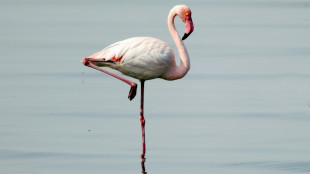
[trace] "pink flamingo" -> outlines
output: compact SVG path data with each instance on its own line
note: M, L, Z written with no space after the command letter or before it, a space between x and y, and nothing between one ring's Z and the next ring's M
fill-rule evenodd
M85 65L110 75L125 82L131 86L131 87L128 97L131 101L136 95L137 84L120 76L98 67L108 67L117 70L126 75L140 80L141 84L140 120L142 132L142 145L143 149L141 157L144 159L145 151L145 121L143 111L144 89L144 84L145 80L150 80L156 78L161 78L167 80L175 80L184 77L190 69L190 62L188 53L186 48L184 45L182 40L184 40L193 32L194 28L191 16L191 11L186 5L177 5L171 9L168 18L168 27L176 45L180 56L180 65L178 66L175 61L175 56L173 51L168 44L155 38L147 37L136 37L117 42L90 56L82 59L82 63ZM185 32L181 41L174 24L174 20L177 15L185 24Z

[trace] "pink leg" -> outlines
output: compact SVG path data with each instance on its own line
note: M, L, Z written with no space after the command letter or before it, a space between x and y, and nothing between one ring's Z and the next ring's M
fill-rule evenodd
M82 63L86 66L90 67L105 73L114 77L130 85L131 87L128 97L131 101L135 96L136 94L137 84L126 79L120 76L110 72L92 64L90 63L93 62L104 62L104 60L101 60L93 58L83 58Z
M145 121L143 112L144 94L144 80L141 80L141 95L140 112L140 119L142 134L142 147L141 162L142 170L142 174L146 174L145 169L145 155L146 151L145 142Z
M143 147L142 155L145 155L146 150L145 149L145 127L144 129L145 125L145 121L143 111L144 95L144 82L142 79L141 84L141 99L140 103L141 101L140 106L140 119L142 134L142 149Z

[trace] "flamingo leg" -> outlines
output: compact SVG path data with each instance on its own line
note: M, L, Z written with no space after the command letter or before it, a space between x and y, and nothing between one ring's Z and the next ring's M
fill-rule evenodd
M136 96L137 84L116 74L112 73L97 66L89 62L90 61L95 62L99 62L103 60L99 60L94 58L84 58L82 61L82 62L84 65L100 71L105 73L118 79L130 85L131 87L130 91L129 92L128 98L131 100Z
M142 80L141 81L141 93L140 110L140 119L142 134L142 149L141 160L142 174L146 174L145 169L145 158L146 160L145 155L146 151L145 142L145 122L143 109L144 103L144 82L146 81Z

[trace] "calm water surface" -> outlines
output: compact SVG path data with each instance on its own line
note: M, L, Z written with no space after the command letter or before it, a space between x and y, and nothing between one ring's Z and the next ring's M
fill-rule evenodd
M177 4L186 4L192 9L195 31L185 42L191 57L191 70L184 79L172 82L157 80L146 82L145 106L147 153L146 169L148 173L192 173L243 174L310 173L310 39L310 2L306 0L262 1L201 1L197 0L172 2L162 1L77 1L2 0L0 7L1 62L0 77L0 171L7 174L32 173L140 173L141 136L139 118L139 94L131 103L127 98L129 87L121 82L84 66L79 62L82 58L91 54L114 42L133 36L154 36L174 45L167 28L166 19L170 8ZM176 24L182 34L184 25L178 20Z

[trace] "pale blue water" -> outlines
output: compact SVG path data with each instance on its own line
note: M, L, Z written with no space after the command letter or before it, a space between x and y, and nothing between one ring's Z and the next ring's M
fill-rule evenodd
M111 43L133 36L151 36L159 38L173 46L173 41L167 29L166 19L171 6L186 3L192 10L195 30L185 43L191 56L191 70L184 79L171 82L156 80L146 82L145 105L147 153L146 169L148 173L165 173L268 174L285 173L289 174L310 173L310 39L310 1L305 0L263 1L180 1L176 2L158 1L75 1L1 0L0 5L0 51L1 55L0 86L0 172L5 174L32 173L140 173L141 136L139 118L139 94L131 103L127 98L129 87L121 82L84 66L79 62L82 58L100 50ZM183 33L184 25L177 20L178 30Z

